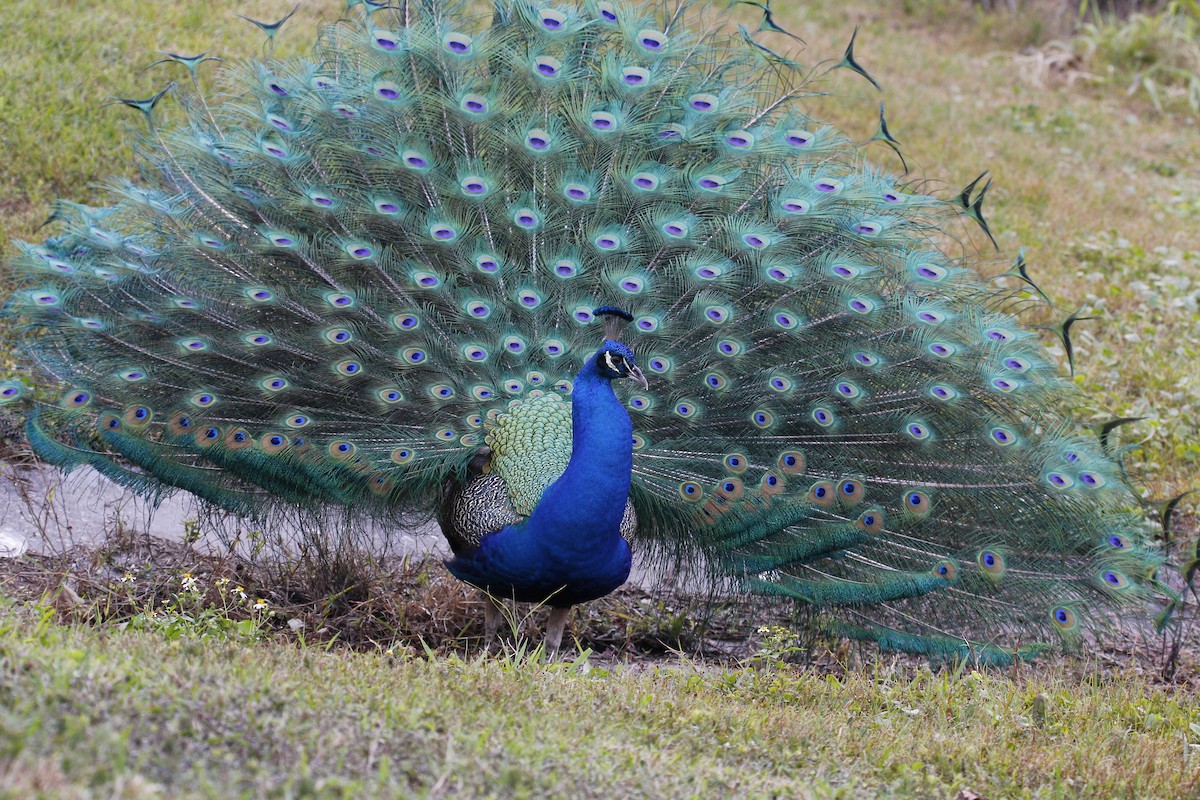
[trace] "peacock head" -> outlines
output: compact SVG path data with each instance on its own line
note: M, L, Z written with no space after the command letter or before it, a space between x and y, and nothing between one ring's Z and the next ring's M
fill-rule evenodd
M609 380L614 380L620 378L629 378L640 384L644 389L648 387L647 380L638 366L634 355L631 349L623 343L612 340L606 340L595 356L596 366L600 375Z
M648 388L647 380L637 364L634 354L630 348L619 341L619 335L623 326L633 320L633 316L625 310L612 306L602 306L594 310L594 316L604 319L606 340L595 356L596 365L600 375L610 380L621 378L629 378L640 384L644 389Z

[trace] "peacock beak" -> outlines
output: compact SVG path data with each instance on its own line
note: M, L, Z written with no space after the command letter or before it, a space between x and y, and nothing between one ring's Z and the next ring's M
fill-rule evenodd
M627 377L633 380L642 386L643 390L648 390L648 383L646 378L638 366L631 367Z

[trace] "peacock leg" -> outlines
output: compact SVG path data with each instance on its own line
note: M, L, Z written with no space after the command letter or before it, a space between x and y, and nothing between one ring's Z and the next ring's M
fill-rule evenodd
M550 613L546 628L546 648L549 654L557 654L559 650L564 631L570 612L570 608L553 608Z
M487 592L483 592L485 617L484 624L484 649L489 650L492 644L496 641L498 629L503 618L504 609L500 601Z

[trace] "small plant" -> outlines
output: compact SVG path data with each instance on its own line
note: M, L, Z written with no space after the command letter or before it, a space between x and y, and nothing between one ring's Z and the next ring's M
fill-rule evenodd
M231 580L222 577L215 581L210 592L205 590L194 575L186 571L179 578L179 590L171 601L156 607L152 602L134 613L122 626L129 629L154 632L169 640L184 639L231 639L244 642L261 640L266 621L273 613L267 600L260 598L251 599L242 586L230 586ZM117 582L132 589L135 579L131 573L127 573Z
M801 644L799 635L787 627L776 625L759 627L758 632L761 638L756 652L747 659L749 664L767 668L779 668L794 657L804 653L805 649Z

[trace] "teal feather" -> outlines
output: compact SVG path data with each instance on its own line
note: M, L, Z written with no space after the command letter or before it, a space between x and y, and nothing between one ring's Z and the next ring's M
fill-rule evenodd
M148 494L175 487L241 513L333 503L383 515L435 510L453 534L442 504L477 476L505 461L572 470L563 414L537 428L534 399L556 391L569 401L582 367L605 339L594 310L616 305L632 317L625 336L650 384L616 389L634 427L629 505L638 520L634 547L707 566L717 588L789 597L830 612L842 634L898 650L1003 663L1037 654L1036 641L1074 643L1156 592L1159 555L1144 533L1135 496L1118 465L1059 411L1070 388L1031 332L999 309L1009 297L978 277L970 261L936 249L936 240L963 213L985 227L978 179L958 197L938 198L874 169L845 136L808 115L800 104L815 91L788 62L756 43L712 32L701 12L685 3L668 21L654 4L585 1L545 5L499 0L483 15L450 0L389 8L367 2L364 20L328 27L310 59L246 63L226 71L233 97L218 106L176 86L184 120L155 130L142 148L144 182L111 182L108 209L59 202L51 218L56 234L42 244L19 244L9 263L21 282L7 305L24 325L23 348L64 385L61 400L38 407L27 426L35 451L63 469L85 464ZM509 476L515 492L540 492L552 478L542 466ZM503 550L506 580L520 580L526 544ZM0 403L26 402L21 382L0 381ZM840 66L871 79L855 58L853 37ZM461 573L478 585L496 586L477 563ZM159 97L130 103L149 118ZM191 70L209 58L168 56ZM606 535L616 542L615 513L605 513ZM287 19L259 26L271 37ZM556 552L553 530L538 545Z

